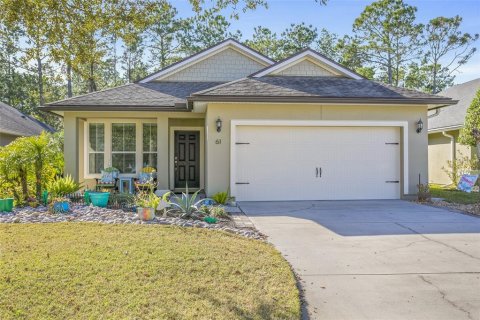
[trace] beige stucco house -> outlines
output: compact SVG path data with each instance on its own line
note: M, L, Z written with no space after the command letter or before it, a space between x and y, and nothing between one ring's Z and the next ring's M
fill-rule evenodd
M454 103L449 98L388 86L370 81L308 48L278 63L233 40L229 39L159 71L138 82L49 104L44 109L64 116L66 171L90 187L102 168L112 166L119 168L123 177L134 177L145 166L157 167L158 188L180 191L186 186L205 189L208 195L228 189L239 201L254 200L361 199L396 199L416 193L419 174L424 183L428 178L427 149L427 130L417 131L419 119L426 123L428 110Z
M39 135L42 131L53 132L54 129L32 117L24 114L18 110L4 103L0 102L0 146L4 146L15 140L17 137Z
M447 161L451 161L457 158L462 157L472 158L476 151L469 146L463 145L457 142L460 132L464 125L466 113L475 96L476 92L480 89L480 78L453 86L438 94L458 101L456 104L443 108L430 111L428 118L428 156L429 182L439 184L447 185L453 183L442 168L443 167L447 168Z

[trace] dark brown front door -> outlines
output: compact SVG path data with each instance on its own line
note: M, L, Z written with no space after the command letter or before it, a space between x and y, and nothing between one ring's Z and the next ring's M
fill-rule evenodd
M175 188L185 188L187 183L189 188L199 188L200 184L200 160L199 162L200 154L200 146L199 131L175 131L174 161L175 171Z

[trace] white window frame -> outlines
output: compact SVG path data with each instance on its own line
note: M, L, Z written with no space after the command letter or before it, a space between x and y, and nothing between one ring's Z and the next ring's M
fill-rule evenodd
M87 168L85 172L90 175L95 175L94 173L90 173L89 169L90 159L90 154L103 154L104 156L104 166L105 168L106 159L106 155L105 157L106 152L106 148L105 141L104 142L104 150L102 151L90 151L89 146L90 142L89 135L90 132L89 127L90 124L103 124L104 126L104 140L106 136L106 128L104 123L102 122L90 122L86 127L84 131L85 131L87 137L85 141L86 149L86 153L85 151L86 156L85 163Z
M104 169L112 166L112 123L132 124L136 124L136 147L135 154L136 170L134 173L120 174L121 177L136 177L142 168L143 162L143 123L153 123L157 124L157 131L158 129L157 119L131 119L127 118L121 119L107 119L101 118L95 119L87 119L84 124L85 128L84 133L84 173L85 179L101 178L101 174L90 174L89 169L89 154L88 150L89 134L88 126L92 123L96 124L100 123L104 124L104 128L105 132L104 137ZM157 160L158 158L158 140L157 142ZM121 153L126 153L122 151Z
M157 162L158 160L158 142L159 144L158 137L158 125L155 121L155 123L147 122L142 122L141 126L142 132L142 144L141 148L142 152L141 159L141 164L143 167L143 155L146 154L156 154L157 156ZM157 130L156 139L157 139L156 144L156 150L154 151L144 151L143 148L143 128L145 124L153 124L157 126ZM158 164L156 164L152 167L157 168Z

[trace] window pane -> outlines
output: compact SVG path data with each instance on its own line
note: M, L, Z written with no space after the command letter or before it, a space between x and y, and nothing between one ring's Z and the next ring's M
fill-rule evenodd
M143 124L143 151L146 152L156 152L157 150L157 125L155 124L154 124L147 123Z
M104 124L100 123L93 123L89 124L89 151L104 151Z
M144 153L143 156L143 167L151 167L156 168L157 166L157 154L155 153Z
M119 169L120 173L135 173L136 171L135 154L129 153L130 154L120 153L114 153L116 154L112 154L112 166L118 169Z
M102 153L93 153L89 154L89 173L92 174L101 173L101 170L105 169L104 168L104 154Z
M112 151L135 151L136 139L136 124L123 124L113 123L112 126Z

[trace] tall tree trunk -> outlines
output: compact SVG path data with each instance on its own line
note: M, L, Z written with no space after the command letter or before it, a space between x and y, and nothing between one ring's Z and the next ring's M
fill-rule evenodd
M392 70L392 60L389 52L388 57L387 73L388 75L388 84L392 85L393 81Z
M39 55L37 55L37 71L38 81L39 101L40 105L43 106L45 102L44 97L43 77L43 70L42 61Z
M435 61L433 68L433 74L432 89L432 93L435 94L437 93L437 64Z
M67 65L67 97L69 98L73 96L72 83L72 69L71 62L68 62Z
M7 77L8 81L7 86L8 95L7 98L7 102L9 105L13 105L12 96L13 98L12 90L13 92L12 88L14 81L14 77L11 60L11 58L9 55L7 62L8 60L7 71Z
M19 170L19 176L21 183L22 192L23 196L23 201L27 201L28 197L28 193L27 176L27 172L26 168L21 168L23 169Z
M36 197L38 202L40 202L42 198L42 174L43 162L42 155L40 155L40 159L39 159L35 162L35 166L36 186Z
M94 63L90 63L90 73L88 81L89 83L89 92L93 92L97 91L97 89L94 77Z

